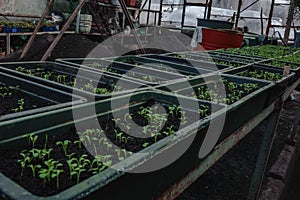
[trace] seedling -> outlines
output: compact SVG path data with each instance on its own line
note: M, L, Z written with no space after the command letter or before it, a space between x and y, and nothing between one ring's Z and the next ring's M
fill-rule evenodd
M34 147L36 142L38 138L38 135L36 135L32 133L29 135L29 146L31 143L32 147Z
M67 140L63 140L65 141L58 141L57 140L56 145L61 145L63 149L65 155L67 155L67 147L69 143L70 145L71 141Z

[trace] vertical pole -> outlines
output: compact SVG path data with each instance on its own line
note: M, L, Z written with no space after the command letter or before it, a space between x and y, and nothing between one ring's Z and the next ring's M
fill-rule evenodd
M161 26L162 14L162 12L163 0L160 0L160 4L159 13L158 26Z
M238 27L238 23L240 16L241 8L242 4L242 0L239 0L237 12L236 17L235 27Z
M261 34L262 36L264 31L263 28L264 30L263 21L263 8L261 8L260 16L261 26Z
M294 15L295 5L295 0L290 0L290 4L289 8L288 15L286 23L286 26L284 34L284 41L287 45L289 39L290 31L290 30L292 23Z
M273 13L275 2L275 0L272 0L271 5L270 11L269 14L267 26L266 31L266 36L270 35L269 34L269 29L271 28L272 22Z
M211 15L212 1L214 0L210 0L209 3L208 8L207 19L210 19Z
M79 33L80 19L80 15L81 11L80 9L76 18L76 25L75 32L78 33Z
M6 38L6 55L10 54L11 39L11 34L9 33L7 33Z
M22 59L28 52L35 38L38 31L42 25L44 20L50 9L50 8L52 5L54 1L55 0L49 0L49 2L42 15L34 31L26 45L23 52L22 53L19 59Z
M83 6L84 5L86 0L81 0L81 1L76 8L70 17L64 25L62 29L56 37L50 46L45 53L41 59L41 61L45 61L49 56L52 51L58 43L61 38L71 23L72 22L79 11Z
M205 5L206 3L205 8L203 19L206 19L207 15L208 4L208 0L206 0Z
M267 127L266 127L261 146L256 164L256 166L254 172L253 172L247 200L253 200L257 199L262 183L269 157L275 137L276 137L277 128L279 119L280 112L283 104L281 104L280 108L276 108L270 115L267 119Z
M146 27L148 27L149 23L150 14L151 6L151 2L153 1L149 0L148 9L147 16Z
M184 25L185 16L186 6L186 0L183 0L183 6L182 15L181 26L183 29Z

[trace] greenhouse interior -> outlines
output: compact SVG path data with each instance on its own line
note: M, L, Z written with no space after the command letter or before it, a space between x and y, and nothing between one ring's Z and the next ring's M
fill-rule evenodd
M1 102L0 123L0 154L3 159L0 163L0 198L14 200L49 199L110 199L206 200L300 200L300 0L38 0L0 0L0 98Z

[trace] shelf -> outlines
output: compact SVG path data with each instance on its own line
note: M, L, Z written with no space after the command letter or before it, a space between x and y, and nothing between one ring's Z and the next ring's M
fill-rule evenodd
M10 36L8 35L12 36L16 36L27 35L31 35L34 33L32 32L18 32L16 33L0 33L0 36ZM57 34L61 32L59 31L52 31L50 32L37 32L37 35L46 34ZM67 31L64 33L68 34L75 33L75 31Z

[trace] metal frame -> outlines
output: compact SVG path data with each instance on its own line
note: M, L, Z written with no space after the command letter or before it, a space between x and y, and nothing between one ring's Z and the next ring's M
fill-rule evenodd
M268 120L268 124L263 139L254 172L252 176L251 182L248 195L248 200L252 200L256 199L259 193L266 168L268 161L270 153L276 133L280 114L283 104L287 99L291 93L300 83L300 79L298 79L293 85L286 89L285 93L279 98L266 108L259 114L237 130L227 138L221 143L215 147L213 151L197 166L184 177L169 187L166 191L159 195L157 199L161 200L164 199L174 199L182 192L187 188L195 181L214 164L226 153L231 149L242 139L248 134L259 124L266 119ZM298 110L298 119L295 117L294 123L298 122L300 116L300 107Z

